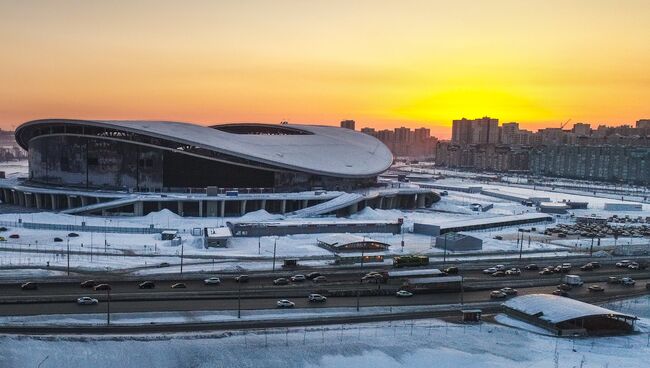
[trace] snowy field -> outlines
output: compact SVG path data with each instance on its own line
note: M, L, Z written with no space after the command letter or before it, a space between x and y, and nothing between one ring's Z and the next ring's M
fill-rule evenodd
M170 334L134 336L0 336L0 367L36 367L42 362L41 367L92 367L96 368L133 367L283 367L327 368L390 367L426 368L433 367L499 368L602 367L622 367L629 368L646 367L650 356L648 333L650 304L649 296L607 306L625 312L644 312L638 325L642 332L631 336L571 339L561 339L548 336L528 326L516 325L512 327L499 324L461 325L438 320L399 321L391 322L244 331L232 331L197 334Z

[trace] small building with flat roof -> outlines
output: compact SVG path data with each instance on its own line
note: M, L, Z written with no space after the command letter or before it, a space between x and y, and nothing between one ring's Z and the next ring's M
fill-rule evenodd
M503 304L504 312L510 316L545 329L558 336L577 336L614 335L630 333L634 331L634 321L638 318L632 315L622 313L569 298L547 294L530 294L512 298Z
M209 228L204 228L204 244L205 248L212 247L227 247L229 239L232 238L232 233L228 227L213 227Z

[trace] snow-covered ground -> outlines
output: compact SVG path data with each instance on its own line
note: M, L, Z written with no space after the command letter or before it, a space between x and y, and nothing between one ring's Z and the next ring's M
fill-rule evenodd
M496 367L531 368L572 367L622 367L629 368L646 367L650 356L648 332L650 320L643 318L637 323L642 333L630 336L568 339L554 338L515 323L514 327L498 324L461 325L438 320L398 321L377 323L286 328L246 331L228 331L211 333L126 336L0 336L0 367L36 367L42 362L41 367L126 367L268 367L344 368L351 367L403 367L414 368L444 367L489 368ZM649 299L645 297L607 307L630 313L635 308L643 309L647 318Z

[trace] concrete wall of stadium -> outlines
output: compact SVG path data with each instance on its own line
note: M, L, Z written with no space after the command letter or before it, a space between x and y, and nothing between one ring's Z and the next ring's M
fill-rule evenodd
M281 199L276 195L267 199L238 197L220 197L212 199L208 197L195 198L163 198L159 195L152 195L150 199L142 195L131 200L118 195L111 197L107 195L98 196L89 191L87 195L80 192L69 194L62 190L46 192L31 191L9 187L0 187L0 201L7 204L42 210L55 211L61 211L99 204L104 204L101 209L76 212L75 214L96 215L107 216L114 215L141 216L149 213L166 209L181 216L192 217L232 217L263 209L270 213L283 214L314 206L328 199ZM428 207L440 198L434 193L407 193L403 194L388 194L362 200L331 212L337 216L347 216L368 207L376 209L412 209Z

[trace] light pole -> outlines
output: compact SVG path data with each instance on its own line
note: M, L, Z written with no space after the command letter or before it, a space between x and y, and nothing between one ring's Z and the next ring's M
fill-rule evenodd
M274 241L273 255L272 272L274 272L275 271L276 257L277 237L276 236L276 239Z
M447 246L447 234L449 233L445 233L444 240L444 245L443 262L443 268L446 268L446 264Z
M242 282L238 281L238 318L241 318L241 283Z
M110 289L111 291L110 286L108 286L107 291L107 325L110 325Z
M71 275L70 274L70 254L69 237L67 240L67 276Z
M183 272L183 268L184 250L184 246L182 242L182 238L179 237L180 240L181 238L181 255L180 270L180 274L182 277Z

